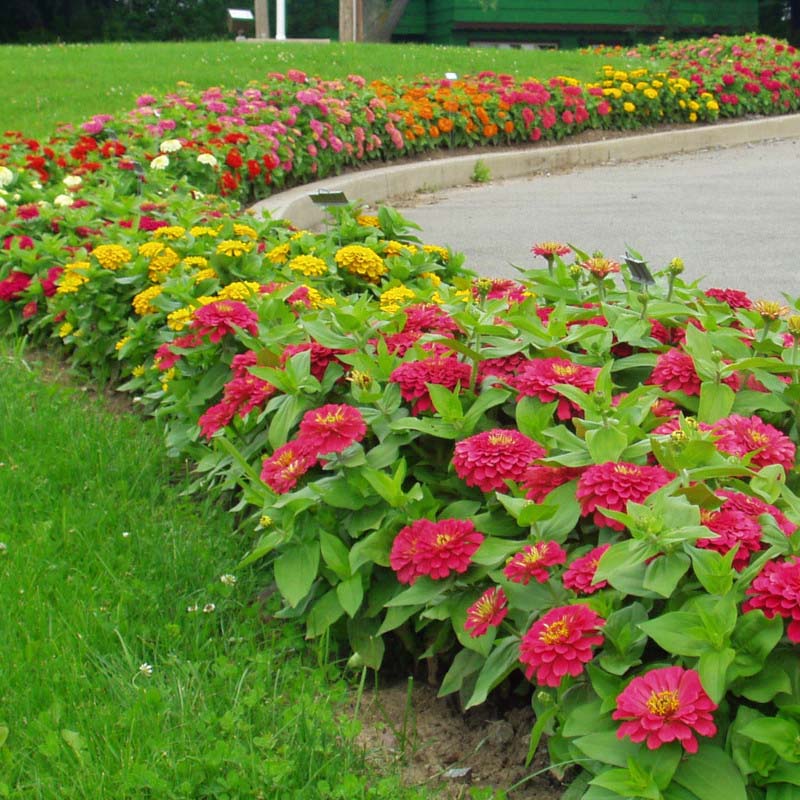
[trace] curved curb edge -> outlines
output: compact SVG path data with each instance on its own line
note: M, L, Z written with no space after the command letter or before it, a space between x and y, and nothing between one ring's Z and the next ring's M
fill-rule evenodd
M369 204L384 202L391 197L427 190L437 190L470 184L477 160L483 161L494 179L508 179L615 162L632 161L777 139L800 137L800 113L784 116L714 125L696 129L669 131L577 144L566 144L543 148L530 148L493 153L489 150L481 150L472 155L418 161L410 164L389 166L336 176L282 192L254 204L251 209L261 216L265 210L275 219L289 219L299 228L311 228L322 223L325 217L324 208L313 203L308 195L321 191L342 191L353 201Z

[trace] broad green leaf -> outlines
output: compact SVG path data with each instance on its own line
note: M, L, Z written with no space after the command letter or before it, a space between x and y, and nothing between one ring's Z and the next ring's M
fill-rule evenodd
M735 400L735 393L728 385L705 381L701 385L700 399L697 417L699 422L714 423L730 414Z
M554 515L537 523L536 531L544 539L549 539L562 543L575 528L579 520L581 511L580 504L575 495L576 481L571 481L557 488L548 494L545 501L548 506L555 506L557 510Z
M515 637L509 637L503 640L498 641L486 660L477 679L473 693L465 706L465 710L480 704L484 702L489 692L505 679L519 664L519 639Z
M303 320L302 324L308 334L317 342L327 348L332 349L352 350L358 348L358 343L354 339L335 332L330 325L316 320Z
M717 746L701 741L698 752L682 761L677 770L674 779L677 783L693 793L700 800L747 800L745 785L742 776L729 756Z
M781 782L779 783L771 783L766 788L765 800L796 800L797 796L797 786L790 783ZM769 778L772 779L772 774Z
M389 556L392 544L397 532L387 525L359 540L350 548L349 558L350 568L353 573L362 565L368 563L374 563L386 567L390 566Z
M800 746L798 746L798 740L800 736L800 727L796 722L776 717L762 717L748 723L739 730L740 734L767 745L774 749L780 757L791 763L800 763Z
M276 449L287 443L289 432L297 422L302 414L308 407L307 401L302 397L291 395L285 395L279 408L270 421L268 432L268 441L272 448Z
M536 721L531 730L530 735L528 752L525 763L527 768L534 758L543 734L551 719L556 716L559 710L558 705L554 705L542 712L537 714Z
M705 590L711 594L723 596L729 592L733 584L735 573L732 567L732 563L735 553L732 549L725 557L713 550L686 546L691 558L693 570L695 575Z
M754 702L761 703L767 703L774 699L776 695L783 693L791 694L792 688L791 680L785 670L778 665L768 662L763 668L751 678L734 686L734 692Z
M476 400L464 414L464 419L465 433L471 434L475 427L484 416L489 409L503 403L511 396L511 392L507 390L494 387L482 391Z
M574 745L588 757L605 764L620 767L627 767L628 758L636 758L644 747L635 743L626 738L620 740L615 731L602 732L589 734L578 738L573 741Z
M439 384L429 383L425 385L427 386L431 400L436 410L445 421L456 421L463 419L463 409L458 393L450 391L446 387Z
M706 332L702 332L693 325L685 325L686 337L684 348L692 358L697 372L702 381L713 381L716 376L718 365L714 357L714 348Z
M486 660L484 656L474 650L462 649L456 655L450 668L444 677L438 693L439 698L445 696L461 689L466 678L478 672Z
M725 695L728 685L726 677L728 670L736 655L736 651L731 648L725 648L721 650L711 650L703 653L698 660L697 669L703 687L714 702L719 705Z
M319 542L309 542L304 544L295 545L281 554L275 561L275 579L279 590L290 606L295 607L309 592L317 576L320 556Z
M603 554L598 564L595 574L595 581L608 580L613 584L613 576L618 571L644 562L651 554L650 549L644 541L629 539L613 545Z
M335 590L330 590L314 603L308 616L306 627L306 638L315 638L321 635L345 613L339 601Z
M357 574L340 583L336 587L336 594L340 604L349 617L354 617L361 606L363 600L364 594L362 579L360 574Z
M366 467L359 472L369 483L378 495L382 498L394 508L401 506L404 500L404 496L399 483L392 477L381 471Z
M544 404L536 398L525 396L517 403L515 413L517 428L525 435L537 441L541 436L542 431L552 425L554 412L558 404L557 402Z
M589 702L579 704L570 710L568 714L562 716L563 720L560 730L561 734L568 738L573 738L595 732L603 721L603 715L601 711L601 699L596 699ZM602 671L595 668L594 674L602 674ZM552 707L558 709L557 704Z
M639 624L640 628L664 650L675 655L700 656L710 648L710 644L697 614L686 612L669 612L655 619Z
M683 575L688 571L690 560L688 556L683 553L671 553L656 558L647 565L644 581L644 587L666 598L671 596Z
M616 792L623 798L644 798L644 800L661 800L661 794L652 776L645 776L644 780L637 779L629 769L616 769L612 768L601 773L591 780L591 785L600 786Z
M414 605L398 606L388 608L383 622L378 630L378 634L381 635L396 629L405 622L413 615L419 613L420 606Z
M586 444L595 463L600 464L611 461L617 462L628 444L627 436L617 428L609 427L604 427L586 432Z
M67 729L61 729L61 737L76 757L79 762L83 763L84 758L85 744L82 737L78 732Z
M779 762L771 771L767 781L774 781L789 785L795 794L784 794L785 800L796 800L798 793L797 787L800 786L800 766L784 762Z
M239 568L247 566L265 557L270 553L278 546L284 542L287 536L286 531L277 529L261 536L256 544L250 552L245 555L238 565Z
M453 580L443 580L437 581L425 576L420 578L411 586L387 602L386 606L391 607L395 606L416 605L422 605L436 599L450 588Z
M322 558L326 564L342 581L352 576L349 559L349 552L345 544L336 536L323 530L320 535L320 546Z
M495 567L505 562L507 557L521 549L523 545L517 540L511 540L492 537L486 537L472 557L472 563L483 566Z
M383 638L377 632L377 619L367 619L360 616L355 619L348 620L347 627L351 650L357 655L363 665L377 671L381 665L385 649Z

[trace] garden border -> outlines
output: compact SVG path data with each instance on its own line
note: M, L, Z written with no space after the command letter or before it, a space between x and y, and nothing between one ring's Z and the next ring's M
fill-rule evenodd
M482 149L468 155L445 158L430 158L409 164L393 165L333 177L278 193L256 203L251 208L261 215L266 210L272 217L289 219L299 228L312 228L324 222L325 209L313 203L308 196L319 191L342 191L353 201L371 204L385 202L390 198L427 189L442 189L469 184L479 159L487 167L493 179L507 179L617 162L633 161L701 150L714 147L728 147L767 140L800 137L800 113L784 116L711 125L689 130L673 130L577 144L566 144L549 147L531 147L498 152Z

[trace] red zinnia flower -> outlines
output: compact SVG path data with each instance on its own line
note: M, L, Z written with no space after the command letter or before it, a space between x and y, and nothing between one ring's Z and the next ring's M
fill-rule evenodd
M608 585L607 581L594 582L594 578L600 558L609 548L611 544L606 544L597 547L573 561L563 575L562 580L565 587L581 594L592 594Z
M309 451L318 455L341 452L352 444L361 440L366 434L366 425L360 410L345 404L328 404L306 413L300 423L299 432Z
M751 554L761 549L761 538L762 532L760 524L752 517L741 511L731 508L727 508L723 505L720 509L713 511L701 511L701 522L718 536L714 538L705 538L695 541L698 548L714 550L724 555L737 545L739 546L733 562L733 569L740 571L748 565Z
M427 359L403 363L393 370L388 380L399 385L403 399L407 401L415 401L412 410L416 413L434 409L426 384L431 383L442 385L451 390L455 389L458 384L467 385L471 375L471 366L453 357L435 356Z
M520 486L526 490L526 498L542 504L550 492L562 485L580 476L584 468L543 465L534 464L529 466L520 482Z
M417 559L420 541L424 536L428 536L433 523L426 519L419 519L401 529L395 538L393 542L390 554L390 565L395 572L399 582L406 584L413 584L423 573L419 570Z
M604 619L584 605L573 605L553 609L536 622L522 638L520 649L520 661L527 667L525 674L530 681L534 675L537 684L558 687L565 675L578 676L583 670L583 665L593 658L592 647L603 645L604 637L597 631L605 623Z
M571 251L570 247L562 243L551 241L536 243L532 246L531 251L534 255L543 257L549 261L556 256L563 256L568 255Z
M490 358L482 360L478 367L478 382L482 383L488 379L494 378L498 380L510 383L515 376L519 368L522 364L527 363L528 359L521 353L517 353L509 356L497 358ZM496 383L493 385L500 385Z
M235 414L236 408L234 404L225 400L211 406L202 414L198 420L198 424L202 434L206 439L210 440L215 433L229 424Z
M711 288L705 291L706 296L727 304L732 309L749 309L753 307L753 303L746 293L742 291L733 289L725 289Z
M773 517L778 527L788 536L794 533L798 526L790 520L776 507L758 498L730 490L718 490L717 495L726 499L724 508L732 508L747 514L757 521L758 517L763 514L768 514Z
M478 600L467 609L467 617L464 628L470 632L470 636L474 638L484 635L490 627L497 627L507 615L507 596L502 587L493 587L484 592Z
M509 558L503 571L510 581L527 585L533 577L537 582L544 583L549 579L549 573L546 568L554 565L566 563L566 553L558 543L548 540L525 546L521 551Z
M539 444L516 430L494 429L474 435L457 443L453 459L453 465L458 476L464 480L468 486L476 486L486 493L497 490L506 491L506 479L517 480L534 459L546 456L546 450Z
M10 302L18 299L31 283L31 276L24 272L13 270L6 279L0 281L0 300Z
M258 335L258 315L240 301L218 300L196 309L193 315L193 325L198 336L207 335L212 343L218 342L227 334L234 334L237 328L243 329L254 335Z
M696 371L693 360L689 354L681 350L674 348L658 355L655 368L646 383L660 387L665 391L681 391L690 396L698 396L700 392L701 381Z
M599 526L606 526L619 531L625 528L622 523L605 516L598 508L602 507L613 511L624 512L628 501L640 503L655 491L668 483L673 476L660 466L642 466L629 463L608 462L586 468L578 482L576 497L581 502L581 514L586 517L593 512L593 522Z
M512 384L519 393L519 397L526 396L536 397L546 404L558 399L557 417L561 420L570 419L577 408L573 403L552 388L558 384L568 384L588 392L594 391L596 380L601 368L590 367L575 364L568 360L554 357L527 361L520 366L518 373Z
M617 707L611 716L615 720L625 720L616 733L619 739L629 736L636 743L646 741L647 747L652 750L677 739L688 754L697 752L698 744L694 734L711 737L715 735L717 730L711 714L717 707L704 690L696 671L677 666L655 669L633 679L617 698Z
M445 335L459 331L457 323L445 312L435 305L422 303L410 305L403 310L406 320L403 330L404 333L415 332L433 332Z
M795 556L789 560L768 562L746 591L749 597L743 605L743 611L747 612L753 609L761 609L766 617L771 619L776 615L792 620L787 629L788 638L795 643L800 643L800 558Z
M464 573L470 565L472 556L484 540L484 536L476 530L474 525L470 520L452 519L443 519L431 525L420 539L418 545L418 552L415 559L419 573L435 579L447 578L451 572Z
M756 414L749 418L734 414L717 422L712 430L719 438L714 444L719 451L741 457L753 453L750 464L757 468L773 464L781 464L787 471L793 468L796 450L794 443L784 434L774 427L763 422Z
M312 376L321 382L329 365L334 362L339 363L338 356L352 351L328 348L315 341L310 343L304 343L284 346L281 356L281 365L285 365L289 358L298 353L308 351L310 352L310 371Z
M263 461L260 479L277 494L283 494L293 489L299 479L316 464L316 457L307 451L303 444L297 441L292 441L275 450L273 454Z

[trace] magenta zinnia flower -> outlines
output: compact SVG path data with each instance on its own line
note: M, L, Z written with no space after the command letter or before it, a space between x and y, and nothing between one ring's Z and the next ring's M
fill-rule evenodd
M771 619L777 615L791 620L787 630L788 639L795 643L800 643L800 559L796 556L784 561L769 561L745 592L749 597L742 606L745 612L754 609L761 609L766 617Z
M603 644L604 638L597 630L605 624L604 619L584 605L574 605L551 609L524 634L520 646L520 661L526 666L525 675L530 680L535 679L537 684L558 687L565 675L578 676L583 670L583 665L593 658L592 648Z
M526 396L536 397L546 404L558 400L557 416L561 421L571 418L577 407L553 388L556 384L568 384L588 392L594 391L596 380L601 368L590 367L577 364L565 359L553 357L527 361L520 366L516 377L512 382L513 387L519 392L519 398Z
M625 512L628 501L640 503L655 491L668 483L674 477L660 466L644 466L621 462L608 462L586 468L578 482L576 496L581 504L581 512L584 517L593 513L593 520L597 526L606 526L619 531L625 528L622 523L607 517L599 510L600 507L619 512Z
M484 635L490 627L497 627L507 615L507 597L502 587L493 587L484 592L476 602L467 609L467 616L464 628L470 632L470 636L474 638Z
M455 389L457 385L468 386L471 374L471 366L453 357L434 356L426 359L401 364L391 372L389 380L399 385L403 399L408 402L415 401L412 409L415 414L434 409L426 384L431 383L442 385L451 390Z
M724 556L738 544L738 549L733 562L733 569L740 571L749 564L751 554L761 549L761 527L757 520L743 512L723 505L720 509L713 511L701 510L701 522L718 536L714 538L705 538L697 540L695 544L698 548L714 550Z
M541 445L516 430L495 429L474 435L457 443L453 459L453 465L458 476L464 480L468 486L476 486L486 493L497 490L506 491L506 479L517 480L534 460L546 456L546 451Z
M547 241L536 243L532 246L531 251L534 255L542 257L550 261L556 256L563 256L568 255L571 251L570 247L561 243L553 241Z
M300 423L299 434L309 452L317 455L341 452L352 444L361 440L366 435L366 425L360 410L345 404L328 404L306 413Z
M20 271L12 270L6 278L0 282L0 300L10 302L18 299L28 287L32 280L31 276L26 273Z
M395 538L393 542L390 554L390 565L395 572L399 583L412 584L423 574L419 569L417 558L420 540L425 536L429 535L429 530L432 526L431 520L419 519L401 529Z
M596 547L581 557L574 559L562 577L563 586L580 594L592 594L607 586L607 581L593 582L600 558L609 549L610 543Z
M417 554L415 558L419 572L434 579L442 579L448 577L451 572L464 573L470 565L472 556L484 540L484 536L476 530L471 520L453 519L440 520L432 524L419 541Z
M727 304L732 309L749 309L753 307L753 303L746 293L742 291L733 289L727 289L711 288L705 291L706 296Z
M301 442L292 441L276 449L273 454L264 460L261 473L261 480L277 494L283 494L293 490L299 478L316 464L317 458L307 451Z
M617 698L617 708L612 714L613 719L624 720L616 735L621 739L627 736L636 743L645 741L649 749L653 750L676 739L688 753L697 753L698 744L694 734L711 737L715 735L717 730L711 713L718 708L703 688L697 672L676 666L651 670L644 675L634 678Z
M509 558L503 571L507 578L516 583L527 585L532 578L541 583L546 582L549 578L548 567L566 562L566 553L558 543L548 540L525 546L522 550Z
M258 335L258 315L240 301L218 300L194 310L193 326L196 330L197 335L208 335L212 343L219 342L226 334L234 334L237 328L244 329L252 335Z
M757 521L758 517L763 514L771 515L780 529L789 537L799 527L784 515L778 508L758 498L730 490L724 489L716 492L718 496L725 498L724 508L732 508L744 512Z
M529 466L520 482L521 487L526 489L526 498L542 504L548 494L560 486L582 475L583 468L566 467L554 465L541 465L535 464Z
M689 354L675 347L658 355L655 368L646 383L658 386L667 392L680 391L689 396L698 396L700 392L701 381L697 374L693 360Z
M734 414L717 422L712 431L719 437L715 444L719 451L740 457L753 453L750 463L757 468L773 464L781 464L788 472L794 465L796 449L794 443L784 434L776 428L764 422L756 414L749 418Z

